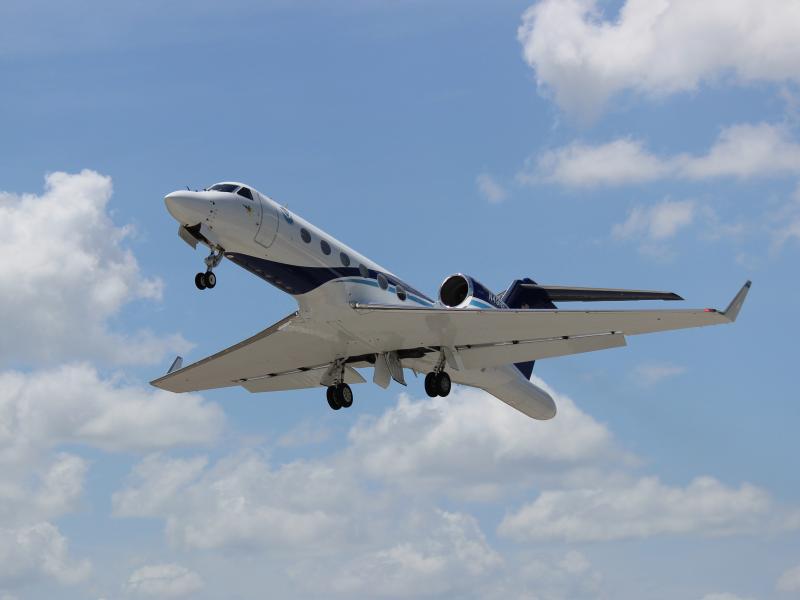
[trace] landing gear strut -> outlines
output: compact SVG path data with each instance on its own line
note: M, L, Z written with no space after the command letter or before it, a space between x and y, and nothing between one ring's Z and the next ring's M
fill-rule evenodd
M338 410L341 408L349 408L353 403L353 394L349 385L345 383L329 386L326 393L328 403L332 410Z
M216 247L218 248L212 248L211 253L204 259L207 269L205 273L197 273L195 277L195 285L199 290L212 289L216 286L216 277L212 269L219 265L223 257L223 249Z

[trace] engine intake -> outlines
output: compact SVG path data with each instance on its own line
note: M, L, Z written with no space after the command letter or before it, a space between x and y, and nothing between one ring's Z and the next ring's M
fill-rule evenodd
M439 302L445 306L452 308L505 308L503 302L485 286L470 276L458 273L450 276L441 284L439 292Z

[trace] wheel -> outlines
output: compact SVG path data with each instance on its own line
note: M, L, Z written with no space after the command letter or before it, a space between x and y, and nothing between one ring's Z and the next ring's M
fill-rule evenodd
M434 397L438 396L438 393L436 385L436 373L431 372L426 375L424 382L425 391L429 397Z
M444 397L448 396L451 390L452 383L449 375L444 371L443 371L436 375L435 386L439 396Z
M204 276L206 287L210 289L214 288L216 284L216 277L214 273L210 271L207 271Z
M331 409L338 410L342 407L337 398L336 389L334 386L328 386L326 393L327 401Z
M196 287L200 290L204 290L207 286L206 281L206 277L204 273L197 273L195 277L195 283Z
M353 403L353 394L349 384L343 383L336 387L336 398L340 406L344 408L349 408Z

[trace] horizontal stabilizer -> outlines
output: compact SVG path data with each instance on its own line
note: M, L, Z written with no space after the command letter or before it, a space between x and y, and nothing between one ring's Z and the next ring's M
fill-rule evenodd
M520 287L524 296L530 297L531 302L525 302L533 307L543 300L548 300L552 302L565 302L626 301L649 300L662 300L669 301L684 300L681 296L672 292L641 290L635 290L604 288L575 287L542 285L530 283L521 283Z

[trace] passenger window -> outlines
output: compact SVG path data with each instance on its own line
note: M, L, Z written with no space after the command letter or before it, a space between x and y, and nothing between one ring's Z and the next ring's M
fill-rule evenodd
M386 277L381 273L377 273L377 280L379 285L381 289L386 290L388 286L388 282Z
M326 255L330 255L331 253L331 247L327 241L323 240L320 241L320 245L322 252Z
M407 294L405 290L401 285L397 285L396 288L396 292L397 296L401 301L405 301L407 298Z
M340 259L342 264L347 267L351 264L350 258L349 257L346 253L342 252L340 254Z
M309 232L305 228L301 228L301 239L306 243L310 243L311 240L311 236Z
M360 275L364 278L369 278L369 272L368 268L364 265L360 263L358 268L360 273Z
M249 188L243 187L238 190L237 194L247 198L253 201L253 197L251 192Z

